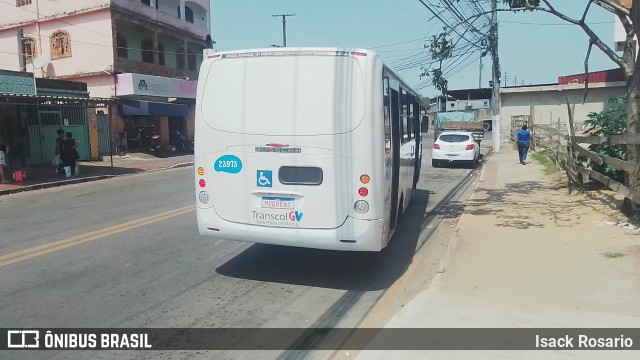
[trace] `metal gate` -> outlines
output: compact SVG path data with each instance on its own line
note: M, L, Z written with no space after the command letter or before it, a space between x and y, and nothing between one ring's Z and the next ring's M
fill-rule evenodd
M108 115L104 114L97 114L98 141L99 147L99 155L107 155L110 153L109 140L110 142L109 135L109 130Z
M90 149L87 119L87 110L83 109L51 107L44 106L39 109L33 108L29 109L30 114L29 119L29 126L30 164L43 164L50 163L55 155L55 142L57 138L57 130L62 129L66 132L72 132L74 139L81 141L77 150L80 156L80 160L90 160Z

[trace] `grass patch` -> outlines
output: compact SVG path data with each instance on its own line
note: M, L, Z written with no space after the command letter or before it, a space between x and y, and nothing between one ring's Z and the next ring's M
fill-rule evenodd
M544 166L544 172L546 175L550 175L554 174L558 171L553 162L549 157L548 154L548 150L544 150L539 152L534 152L531 157L539 163Z
M627 254L616 252L606 252L601 254L603 256L610 259L620 258L625 256Z

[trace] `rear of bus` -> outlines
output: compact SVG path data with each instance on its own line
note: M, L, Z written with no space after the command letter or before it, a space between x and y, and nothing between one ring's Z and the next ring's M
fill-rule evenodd
M196 110L195 144L196 194L198 224L201 235L222 239L322 249L357 251L379 251L386 243L383 239L382 201L372 194L382 192L383 167L371 152L372 145L384 150L384 137L374 137L375 128L366 119L371 116L371 86L381 88L381 76L373 84L370 79L378 57L368 53L331 49L288 48L215 53L203 62L200 72Z

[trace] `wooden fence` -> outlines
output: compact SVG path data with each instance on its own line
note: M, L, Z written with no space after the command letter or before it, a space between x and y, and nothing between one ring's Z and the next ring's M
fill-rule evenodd
M600 165L608 165L621 170L625 173L625 179L628 174L638 174L638 164L595 153L587 149L587 145L594 144L623 145L640 144L640 135L581 136L576 134L578 127L574 122L573 114L575 106L570 106L567 98L567 104L569 115L568 124L561 124L559 119L556 124L535 124L532 120L532 142L540 150L546 150L551 159L559 170L564 170L572 183L582 185L585 180L592 179L617 192L634 203L640 204L640 192L634 190L619 182L612 179L601 173L583 166L577 159L580 154L594 163ZM518 118L512 121L512 129L517 128L517 123L523 119ZM515 135L511 135L514 140Z

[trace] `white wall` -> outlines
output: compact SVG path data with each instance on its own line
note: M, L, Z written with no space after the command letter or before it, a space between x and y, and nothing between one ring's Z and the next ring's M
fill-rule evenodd
M534 106L535 123L557 123L559 117L563 127L568 121L568 114L566 100L568 96L570 104L575 104L574 123L579 124L583 123L589 113L601 111L608 107L609 98L625 94L625 82L615 82L611 83L605 83L591 84L586 101L583 105L584 85L560 85L533 87L511 88L501 88L501 108L502 134L503 140L507 141L511 127L511 116L530 115L530 106Z
M2 4L2 10L0 13L0 28L7 26L13 25L35 20L38 16L39 11L39 19L42 20L67 13L72 13L89 9L109 6L111 0L32 0L32 4L18 7L7 4ZM14 0L7 0L7 2L16 4Z
M52 78L82 73L100 72L104 70L109 70L113 68L113 39L111 33L111 23L110 12L108 8L87 12L65 17L64 22L54 19L39 22L39 35L35 24L22 25L24 36L33 38L40 42L38 46L38 56L50 56L50 35L58 30L63 30L69 33L72 57L53 59L44 69L45 76ZM0 48L11 54L0 53L0 68L10 70L19 70L19 58L17 54L19 50L15 29L0 30ZM27 69L31 70L31 65L27 64ZM41 76L40 72L36 71L36 76Z

